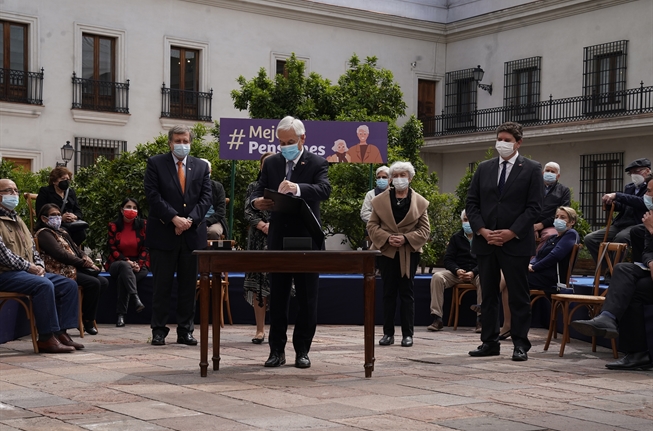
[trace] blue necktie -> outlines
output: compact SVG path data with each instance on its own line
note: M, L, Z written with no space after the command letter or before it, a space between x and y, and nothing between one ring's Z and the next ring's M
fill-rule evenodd
M286 180L290 180L292 173L294 164L293 161L288 161L287 164Z
M503 161L502 164L502 168L498 184L498 189L499 195L501 195L504 187L505 186L506 174L506 168L508 161Z

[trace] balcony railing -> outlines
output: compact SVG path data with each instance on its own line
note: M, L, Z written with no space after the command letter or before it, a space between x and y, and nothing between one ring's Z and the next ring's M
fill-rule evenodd
M125 83L112 82L78 78L74 72L72 77L73 89L73 96L72 109L78 109L129 114L129 80Z
M200 92L167 88L164 83L161 90L162 96L162 100L161 117L174 118L208 122L212 122L211 110L213 89L208 92Z
M494 130L501 124L507 121L515 121L520 123L524 126L533 126L572 122L601 118L626 116L653 112L653 86L645 87L642 82L639 88L629 89L622 91L559 99L553 99L552 94L548 101L543 101L531 104L508 106L478 110L462 113L445 114L437 116L420 118L423 124L425 137L464 134Z
M31 72L16 70L0 68L0 101L38 105L42 105L43 95L43 81L44 71L42 67L41 72Z

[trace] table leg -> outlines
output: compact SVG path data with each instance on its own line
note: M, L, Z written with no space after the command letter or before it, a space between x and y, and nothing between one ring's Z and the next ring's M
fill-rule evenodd
M200 276L200 365L201 377L207 377L208 359L208 320L210 295L209 286L209 276L207 272L202 272Z
M371 378L374 367L374 330L375 326L374 322L375 312L375 277L373 267L371 272L366 272L364 275L364 339L365 361L364 365L366 378Z
M213 363L213 370L219 370L220 354L220 334L222 310L222 296L221 273L215 271L212 275L212 306L213 310L212 315L213 353L212 361Z

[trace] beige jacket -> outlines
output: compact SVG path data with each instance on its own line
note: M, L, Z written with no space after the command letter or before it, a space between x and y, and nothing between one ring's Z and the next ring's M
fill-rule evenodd
M402 276L410 277L410 252L422 252L422 246L428 241L430 234L430 226L427 211L429 202L412 189L411 202L409 210L406 216L399 224L395 222L391 206L389 189L372 199L372 213L367 228L372 244L371 249L379 249L385 257L394 258L399 251L401 272ZM395 234L403 234L407 241L399 248L390 246L388 242L389 237Z
M18 216L14 221L8 216L1 215L0 218L0 236L8 249L18 256L24 259L30 263L34 263L32 236L24 222ZM0 273L16 270L0 264Z

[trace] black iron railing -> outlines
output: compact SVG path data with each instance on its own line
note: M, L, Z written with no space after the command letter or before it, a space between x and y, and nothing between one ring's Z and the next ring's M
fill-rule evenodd
M0 100L10 102L40 105L42 104L43 96L43 82L44 70L42 67L41 72L31 72L16 70L0 68Z
M162 96L162 100L161 117L165 117L191 120L212 122L211 110L213 89L208 92L201 92L166 88L164 83L161 90Z
M462 113L445 114L437 116L420 118L423 124L425 137L472 133L495 130L499 125L507 121L516 121L525 126L533 126L572 122L601 118L626 116L653 112L653 86L645 87L642 82L639 88L630 89L619 91L560 99L553 99L552 94L548 100L530 104L507 106L485 109Z
M94 80L78 78L74 72L72 77L73 89L73 96L72 109L78 109L122 113L129 114L129 80L124 83Z

